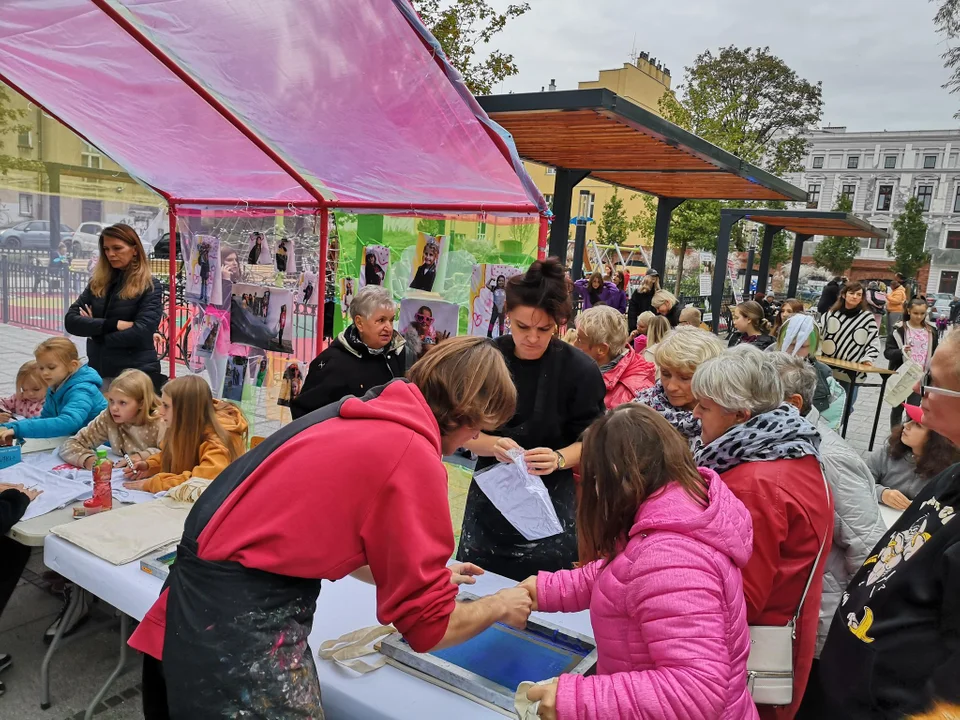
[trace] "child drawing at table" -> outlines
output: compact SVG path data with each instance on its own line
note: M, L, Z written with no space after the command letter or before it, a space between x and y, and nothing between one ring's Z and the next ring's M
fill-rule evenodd
M244 452L248 425L241 411L231 403L214 399L206 381L199 376L187 376L172 380L163 387L159 415L166 428L160 451L143 460L134 462L133 467L123 467L128 480L124 484L128 489L141 490L154 493L170 489L193 478L213 480L232 462Z
M72 435L89 423L106 408L107 403L101 391L102 379L94 369L80 362L77 348L68 338L56 337L44 341L37 346L34 354L43 380L47 385L44 405L39 417L7 422L0 425L0 444L11 444L14 439L49 438Z
M159 404L151 378L140 370L127 369L111 382L107 395L109 406L90 423L63 444L58 453L65 462L91 471L96 460L96 449L107 442L115 454L129 457L135 462L160 452L161 423L158 412ZM117 465L125 464L125 460Z
M23 418L33 418L39 416L43 407L47 386L41 375L39 366L36 361L29 361L21 366L17 374L15 392L10 398L0 399L0 422L8 422L16 417Z
M12 485L0 483L0 618L15 588L31 554L31 548L13 540L6 535L25 513L28 506L42 491L26 488L22 485ZM0 653L0 673L12 665L12 657L8 654ZM0 697L5 693L5 686L0 681Z

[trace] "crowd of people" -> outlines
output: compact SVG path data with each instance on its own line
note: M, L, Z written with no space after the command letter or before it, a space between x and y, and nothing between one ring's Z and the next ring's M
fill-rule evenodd
M155 393L153 375L140 368L119 368L108 384L67 339L46 340L18 376L16 392L2 407L18 417L0 425L0 440L69 435L59 452L65 461L87 469L104 441L122 456L127 488L157 492L199 477L216 481L201 495L187 522L169 583L130 641L144 655L143 698L146 719L274 712L320 716L320 689L307 639L322 581L352 575L377 585L377 619L393 625L417 652L457 645L499 621L522 629L530 613L589 611L599 654L595 675L564 675L528 691L542 718L902 718L929 710L937 702L960 703L956 669L960 658L960 525L951 523L960 495L960 331L935 341L917 307L904 298L905 319L894 325L883 354L921 362L927 373L903 409L908 419L866 461L834 431L844 394L820 357L878 360L877 324L859 283L845 283L817 321L798 300L764 306L765 297L736 305L730 339L723 343L650 272L628 304L624 287L595 276L571 290L562 264L550 258L505 281L504 309L511 333L498 338L450 337L416 350L393 328L397 308L389 291L371 284L353 296L346 330L312 362L302 391L291 403L295 421L246 452L246 419L234 405L217 400L198 375L172 380ZM477 470L519 461L544 483L562 530L542 540L528 541L473 481L469 489L459 547L455 547L442 457L464 447L477 456ZM512 579L518 585L470 604L455 603L457 588L485 570ZM3 538L0 612L25 562L22 547ZM32 499L29 489L5 486L0 494L0 532L10 528ZM115 263L107 287L123 288L135 266ZM881 504L903 512L888 530L881 516ZM764 664L776 655L791 657L789 673ZM573 293L580 294L586 307L572 319Z

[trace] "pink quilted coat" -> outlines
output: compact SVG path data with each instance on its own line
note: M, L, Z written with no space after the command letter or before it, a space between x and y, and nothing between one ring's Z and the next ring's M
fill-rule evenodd
M750 513L713 471L700 467L701 476L709 483L709 507L702 508L677 484L668 485L641 505L624 551L602 570L597 561L576 570L538 574L538 607L541 612L576 612L589 608L599 656L596 676L561 675L558 683L557 710L558 720L654 719L661 720L750 720L759 716L746 687L746 662L750 646L741 573L752 552L753 537Z

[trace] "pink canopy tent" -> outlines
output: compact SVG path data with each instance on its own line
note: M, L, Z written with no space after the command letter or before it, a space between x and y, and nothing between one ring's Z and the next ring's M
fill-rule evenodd
M249 0L6 0L0 13L0 78L111 158L166 199L170 207L171 238L176 237L176 207L231 206L300 208L320 214L320 277L324 277L329 208L379 213L402 212L472 213L495 216L541 215L541 248L545 247L547 204L523 168L509 136L485 115L406 0ZM170 337L175 336L174 296L171 292ZM175 277L175 253L171 252L171 288ZM321 313L317 348L323 335Z

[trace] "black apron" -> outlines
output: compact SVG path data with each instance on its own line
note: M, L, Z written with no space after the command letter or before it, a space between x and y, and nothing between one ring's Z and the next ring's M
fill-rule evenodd
M200 497L187 519L175 562L166 582L168 593L163 658L169 716L174 720L229 718L244 719L322 719L321 693L312 652L308 643L321 583L319 579L299 578L248 568L234 561L209 561L197 557L197 539L217 510L258 465L290 438L307 427L339 415L342 400L304 416L272 436L228 467ZM366 397L379 394L379 388Z
M576 524L576 487L572 470L567 468L541 477L555 507L563 532L554 536L535 541L527 541L494 506L475 482L471 482L467 498L457 558L461 562L472 562L489 571L515 580L519 582L540 571L555 571L571 568L578 559L578 544ZM550 405L554 399L552 391L561 370L560 352L550 346L541 361L533 412L516 426L506 425L495 431L496 436L513 438L524 449L539 447L563 447L577 439L563 440L562 418Z

